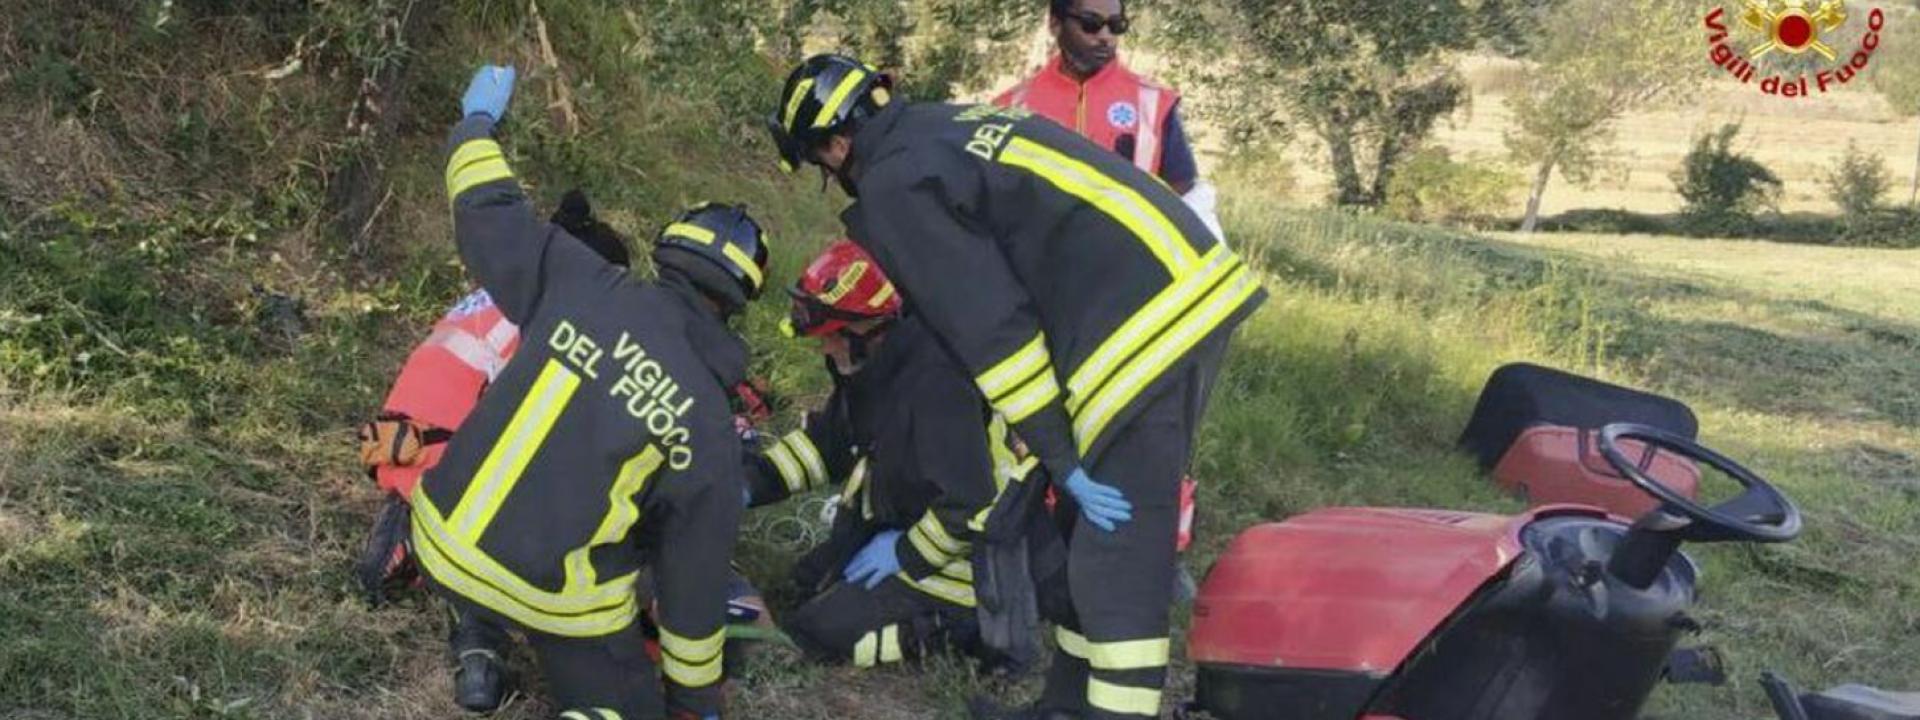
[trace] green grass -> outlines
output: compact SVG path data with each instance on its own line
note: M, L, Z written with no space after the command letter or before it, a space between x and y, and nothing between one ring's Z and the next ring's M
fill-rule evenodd
M359 603L346 570L378 498L354 467L350 428L376 404L401 356L465 283L451 252L436 155L468 67L487 58L529 66L505 140L516 167L543 206L573 185L586 186L615 224L640 237L686 203L713 197L748 202L779 240L774 278L791 278L810 250L835 235L837 195L820 195L812 177L781 177L745 111L779 70L728 41L694 42L702 10L568 0L541 3L561 68L545 67L523 6L467 2L417 11L411 35L390 32L409 5L369 0L315 14L259 2L220 15L183 1L159 30L152 14L8 8L0 32L0 119L18 152L0 153L0 716L430 718L451 713L441 617L424 597L372 612ZM1734 658L1736 686L1661 691L1651 712L1662 717L1745 718L1762 715L1757 670L1778 667L1808 686L1851 680L1899 686L1920 677L1920 613L1914 577L1920 526L1920 316L1915 253L1651 238L1490 238L1324 213L1273 212L1252 183L1227 180L1229 232L1267 277L1274 298L1240 332L1197 449L1204 512L1193 566L1203 568L1238 528L1324 506L1361 503L1513 511L1452 445L1488 372L1505 361L1540 361L1670 393L1700 410L1705 439L1782 484L1807 510L1807 536L1788 546L1704 548L1706 637ZM969 692L1026 693L1033 684L977 678L961 663L873 674L809 665L783 650L764 650L734 692L736 716L810 719L955 717ZM823 388L815 356L772 331L783 310L777 292L756 305L742 326L755 344L755 365L788 399L783 426ZM750 514L740 561L781 601L781 570L818 531L798 505ZM371 136L342 125L369 76L397 121ZM247 73L284 64L300 35L310 37L301 71L278 81ZM564 81L581 124L542 109ZM538 699L520 697L500 717L543 717ZM341 226L358 197L368 212Z

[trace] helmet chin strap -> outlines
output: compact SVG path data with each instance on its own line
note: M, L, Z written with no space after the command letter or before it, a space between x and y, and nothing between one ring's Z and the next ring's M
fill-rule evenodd
M850 177L845 173L844 168L837 170L831 169L823 164L818 165L821 175L821 191L823 195L827 190L829 178L836 181L845 194L851 198L856 198L858 195L856 186Z

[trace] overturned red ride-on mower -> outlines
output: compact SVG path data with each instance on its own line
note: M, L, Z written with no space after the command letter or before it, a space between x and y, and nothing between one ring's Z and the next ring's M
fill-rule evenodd
M1625 720L1636 716L1681 635L1695 626L1685 613L1695 602L1695 566L1679 549L1684 542L1784 542L1799 534L1798 508L1770 484L1725 457L1670 432L1642 425L1613 424L1598 432L1598 449L1619 473L1659 501L1659 509L1629 524L1594 507L1548 506L1514 517L1456 512L1390 509L1329 509L1250 529L1235 539L1208 575L1196 600L1189 653L1199 669L1197 707L1225 720ZM1745 486L1741 496L1707 508L1647 475L1624 451L1628 438L1717 468Z
M1632 422L1657 428L1692 441L1697 435L1698 422L1689 407L1675 400L1536 365L1520 363L1503 366L1491 374L1459 443L1476 457L1497 484L1528 499L1532 507L1560 504L1590 505L1627 518L1636 518L1658 507L1657 501L1636 487L1601 456L1596 439L1598 428L1613 422ZM1619 447L1637 468L1683 496L1695 497L1699 480L1698 467L1681 456L1627 440Z

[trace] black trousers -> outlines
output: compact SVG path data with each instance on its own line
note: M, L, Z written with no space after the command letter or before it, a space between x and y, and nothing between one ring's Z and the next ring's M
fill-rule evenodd
M1041 614L1056 625L1057 652L1048 674L1042 705L1092 718L1135 718L1158 716L1170 648L1169 617L1176 568L1180 478L1187 471L1193 442L1227 343L1223 336L1196 348L1194 359L1173 382L1159 389L1142 410L1122 428L1088 470L1094 480L1119 488L1133 504L1132 519L1109 533L1081 522L1078 506L1063 492L1054 510L1067 544L1067 567L1040 585Z
M842 582L834 584L797 609L784 615L783 628L810 657L829 662L850 663L860 668L909 661L949 649L969 653L978 651L976 626L973 621L973 609L935 597L915 588L892 576L871 590L856 584Z
M638 620L621 631L594 638L575 638L559 636L528 629L457 594L437 587L430 580L428 585L454 608L455 626L452 638L456 653L490 642L491 649L503 648L509 628L524 636L548 685L557 716L564 718L584 717L588 720L609 720L605 710L614 714L614 720L662 720L668 715L663 689L656 666L646 651L646 637Z

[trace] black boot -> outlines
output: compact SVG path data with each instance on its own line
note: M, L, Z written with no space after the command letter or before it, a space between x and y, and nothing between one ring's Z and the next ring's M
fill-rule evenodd
M498 709L505 697L509 683L500 653L508 638L502 630L469 613L455 609L450 644L455 660L454 692L456 703L465 710L475 713L490 713Z
M491 713L498 709L504 698L506 684L504 670L498 657L493 651L484 649L472 649L461 653L455 674L454 681L456 703L465 710L475 713Z

